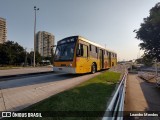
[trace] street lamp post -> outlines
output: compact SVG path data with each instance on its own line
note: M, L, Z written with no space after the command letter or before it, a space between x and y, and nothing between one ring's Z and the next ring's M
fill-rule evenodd
M35 15L34 28L34 64L33 62L35 68L35 55L36 49L35 51L36 47L35 48L36 40L36 11L40 9L35 6L34 7Z

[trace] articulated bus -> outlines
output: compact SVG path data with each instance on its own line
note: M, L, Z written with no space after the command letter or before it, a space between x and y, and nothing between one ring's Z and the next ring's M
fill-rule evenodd
M81 73L90 73L88 72L94 73L99 70L111 68L111 67L116 65L117 63L117 55L116 53L105 48L80 36L72 36L63 39L57 42L57 44L54 59L53 67L53 71L56 71L68 73L76 73L74 74Z

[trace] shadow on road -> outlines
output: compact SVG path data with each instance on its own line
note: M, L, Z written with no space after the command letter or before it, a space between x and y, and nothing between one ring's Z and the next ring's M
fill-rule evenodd
M27 86L32 85L36 85L46 83L51 83L53 82L66 80L76 78L88 75L91 76L93 75L93 74L88 73L82 74L70 74L66 73L52 72L54 73L49 73L43 74L33 75L18 77L8 78L8 80L0 81L0 89L4 89L13 88ZM103 71L99 71L96 73L94 75L98 73L101 72L105 72Z
M141 88L143 93L148 105L148 108L146 108L146 111L159 111L160 109L160 89L156 87L156 83L150 83L143 80L139 78L141 82L140 83Z
M49 73L40 75L34 75L30 76L26 77L28 76L18 77L10 78L10 79L3 81L0 82L0 88L3 89L18 87L26 86L30 85L34 85L38 84L47 83L65 80L65 79L69 79L76 78L81 76L90 75L88 74L73 74L57 73L56 72L52 73L53 74Z

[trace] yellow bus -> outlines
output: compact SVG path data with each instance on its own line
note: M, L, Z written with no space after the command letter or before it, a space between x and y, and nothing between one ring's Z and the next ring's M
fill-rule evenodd
M104 69L107 69L117 64L117 55L116 53L105 48L80 36L72 36L63 39L57 42L57 44L54 59L53 67L53 71L56 71L68 73L76 73L74 74L81 73L90 73L88 72L94 73L97 71Z

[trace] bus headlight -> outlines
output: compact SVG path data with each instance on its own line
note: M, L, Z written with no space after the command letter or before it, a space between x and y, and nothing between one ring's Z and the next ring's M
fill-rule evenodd
M69 67L72 67L72 63L70 63Z

